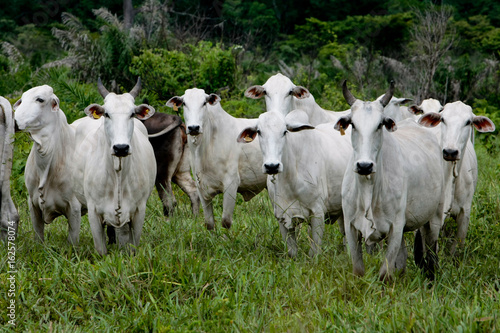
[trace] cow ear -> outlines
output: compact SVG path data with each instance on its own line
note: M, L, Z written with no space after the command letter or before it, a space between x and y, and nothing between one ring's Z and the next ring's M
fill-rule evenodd
M99 119L104 113L104 108L101 106L97 104L92 104L88 106L84 111L87 115L88 116L94 119Z
M155 113L155 109L151 106L146 104L142 104L140 105L135 107L135 113L137 118L141 120L145 120L149 118Z
M495 131L495 126L493 122L487 117L483 116L474 116L473 120L473 124L476 129L480 132L491 132Z
M60 104L58 97L54 95L52 95L52 112L58 112L59 110L59 102Z
M174 111L177 111L178 108L181 107L184 102L183 101L183 97L175 96L171 98L166 102L166 106L169 107L174 108Z
M345 116L343 116L339 118L337 122L334 126L334 129L341 132L342 136L343 135L345 130L348 128L351 123L351 116L349 115Z
M20 104L21 106L22 100L23 99L19 99L13 106L13 110L16 110L19 106Z
M221 98L217 95L212 93L212 94L209 95L206 100L210 105L215 105L220 102Z
M251 127L244 129L239 135L236 142L243 143L249 143L253 141L257 135L257 128L255 127Z
M287 124L287 130L290 132L298 132L304 130L316 129L315 128L315 127L309 124Z
M412 99L406 98L400 98L396 100L396 104L400 105L408 103L413 101Z
M428 127L434 127L441 123L441 115L437 113L433 112L431 112L424 115L419 119L418 123L423 126Z
M389 117L385 117L383 121L383 123L388 132L393 132L397 130L397 128L396 124L393 119Z
M292 88L290 92L290 94L299 99L301 99L306 98L310 96L310 92L305 87L299 86L295 86L297 87Z
M424 113L423 110L423 109L416 105L412 105L408 107L408 111L415 115L419 115Z
M266 95L266 92L264 87L259 85L254 85L247 89L244 94L245 96L246 97L254 99L259 99Z

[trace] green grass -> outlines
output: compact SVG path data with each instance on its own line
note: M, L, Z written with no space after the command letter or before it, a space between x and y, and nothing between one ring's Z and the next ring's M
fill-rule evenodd
M166 222L156 193L149 199L144 230L137 253L133 257L113 246L106 257L101 258L95 252L87 218L83 218L79 248L72 248L67 242L67 224L65 219L59 218L46 228L45 244L35 242L25 197L19 194L14 199L20 211L21 221L17 245L17 330L51 332L140 332L144 331L175 332L293 332L342 331L491 332L500 330L500 170L500 158L487 155L484 149L477 147L480 167L479 182L473 206L472 220L465 246L454 261L442 249L440 253L440 268L435 283L429 283L413 263L413 255L409 255L407 272L389 284L378 282L378 272L383 252L373 256L365 255L366 275L362 279L352 276L349 255L342 247L342 238L337 225L327 226L323 242L323 254L313 259L307 257L308 245L306 228L302 228L299 240L299 255L294 261L288 258L265 191L247 204L239 197L232 228L228 231L220 227L221 199L216 200L217 229L212 233L204 229L202 214L196 219L191 216L187 197L176 188L179 205L175 216ZM0 248L0 323L6 323L7 287L6 245ZM8 330L13 327L0 325L0 331ZM412 248L412 238L407 235L408 246Z

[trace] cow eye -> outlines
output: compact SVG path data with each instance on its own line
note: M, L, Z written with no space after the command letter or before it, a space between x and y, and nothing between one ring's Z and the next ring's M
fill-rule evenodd
M470 119L466 121L465 126L467 126L471 125L471 120Z
M105 111L104 116L105 118L109 118L110 117L108 113L106 112Z
M286 135L288 131L286 129L283 133L283 137L284 136Z
M260 130L258 130L256 131L257 135L259 135L260 137L261 133Z
M41 98L37 98L36 101L40 103L43 103L44 101L45 100Z
M131 113L130 118L133 118L135 115L135 113Z
M383 122L382 122L378 125L377 129L381 129L383 125Z

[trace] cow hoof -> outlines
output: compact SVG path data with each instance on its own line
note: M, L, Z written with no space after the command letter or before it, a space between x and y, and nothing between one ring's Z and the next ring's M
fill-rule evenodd
M232 221L230 220L223 219L222 222L222 226L227 229L230 229L232 224Z

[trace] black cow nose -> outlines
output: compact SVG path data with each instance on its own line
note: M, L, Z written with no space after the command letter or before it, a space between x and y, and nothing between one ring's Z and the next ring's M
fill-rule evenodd
M123 157L128 155L129 151L129 145L125 144L115 144L117 145L113 145L114 154L119 157Z
M189 134L192 135L198 135L200 130L200 126L198 125L190 125L192 126L188 126Z
M264 164L265 170L267 174L277 174L279 169L280 164L278 163L267 163L269 164Z
M458 154L459 154L458 150L454 149L443 149L443 158L448 161L454 161L458 160Z
M373 163L371 162L357 162L357 173L361 175L370 175L373 171Z

